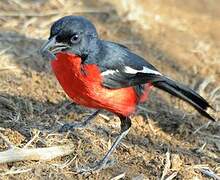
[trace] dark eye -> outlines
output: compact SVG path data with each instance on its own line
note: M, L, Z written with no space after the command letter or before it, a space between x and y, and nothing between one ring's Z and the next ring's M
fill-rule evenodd
M72 44L75 44L79 42L80 40L80 38L78 34L73 34L70 41L71 41Z

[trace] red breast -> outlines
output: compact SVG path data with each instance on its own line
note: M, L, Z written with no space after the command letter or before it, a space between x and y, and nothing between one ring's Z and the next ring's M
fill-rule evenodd
M56 56L57 58L51 62L52 68L59 82L64 90L67 94L75 103L86 106L92 108L101 109L105 109L114 113L123 115L127 116L133 113L138 102L136 93L133 87L124 88L118 89L109 89L102 86L102 80L100 74L101 73L99 69L96 65L87 64L85 65L81 64L81 58L73 54L67 53L58 53Z

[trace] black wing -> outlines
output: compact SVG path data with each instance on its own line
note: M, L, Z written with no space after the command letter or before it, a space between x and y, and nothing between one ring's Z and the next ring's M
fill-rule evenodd
M148 82L152 82L156 77L161 76L161 74L157 69L142 58L134 53L130 52L128 48L115 43L104 41L103 42L103 48L104 46L103 53L105 54L101 60L99 61L99 65L102 71L103 83L104 86L110 88L121 88L125 87L134 86L147 83Z
M195 108L203 115L209 119L214 120L214 118L209 115L206 111L209 107L211 107L207 101L193 90L163 75L153 66L139 56L129 51L129 49L123 47L113 43L104 41L104 51L105 55L103 59L99 63L102 73L101 73L103 80L103 86L112 89L122 88L132 86L136 86L142 84L150 83L156 87L169 93L174 96L178 97L192 105Z

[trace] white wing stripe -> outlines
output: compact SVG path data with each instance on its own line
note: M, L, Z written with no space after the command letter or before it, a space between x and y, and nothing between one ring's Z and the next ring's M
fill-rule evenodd
M146 67L142 67L144 68L141 70L137 70L132 68L128 66L125 66L124 72L130 74L144 73L148 74L152 74L161 75L161 73L157 71L150 69ZM113 75L115 73L120 72L117 70L108 70L101 73L102 76Z
M161 73L159 73L159 72L148 68L144 66L142 70L137 70L132 68L128 66L125 66L125 72L129 74L135 74L139 73L154 74L161 75Z
M100 74L103 76L109 75L112 75L117 72L119 71L117 70L108 70L103 72Z

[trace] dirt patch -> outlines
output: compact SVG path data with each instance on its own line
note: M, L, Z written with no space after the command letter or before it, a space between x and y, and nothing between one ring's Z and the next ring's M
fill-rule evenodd
M61 0L35 1L22 1L12 0L1 2L0 7L0 120L1 131L12 143L21 148L38 133L38 137L31 143L29 147L46 147L71 143L75 145L74 151L71 155L46 162L29 161L4 164L0 166L1 179L82 179L86 178L95 179L109 179L125 172L125 179L137 178L148 179L160 179L169 160L171 164L165 177L177 172L176 179L208 179L197 169L206 166L216 173L220 174L219 164L220 160L220 127L219 122L208 124L208 120L202 117L187 105L157 90L153 90L147 103L140 105L136 114L132 118L133 124L132 129L112 157L116 162L114 166L88 177L76 174L74 171L77 165L93 162L102 157L119 131L119 119L107 112L103 112L103 116L99 116L88 130L78 130L68 134L60 134L55 131L60 124L72 120L78 121L90 114L91 110L76 105L70 102L64 93L51 72L49 63L43 60L39 55L37 51L48 36L50 26L53 21L65 15L74 14L86 16L94 22L100 34L101 38L119 42L126 45L137 53L145 57L165 74L181 81L195 89L208 100L218 111L220 107L219 90L220 70L219 33L219 1L208 2L192 1L195 3L184 3L169 1L144 1L131 2L135 8L128 6L125 1L113 3L115 1L65 1ZM8 146L0 139L0 150L5 150ZM219 119L219 112L215 116ZM204 126L201 130L197 129Z

